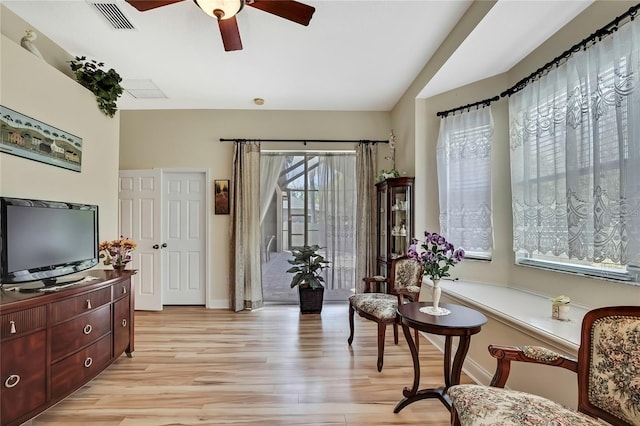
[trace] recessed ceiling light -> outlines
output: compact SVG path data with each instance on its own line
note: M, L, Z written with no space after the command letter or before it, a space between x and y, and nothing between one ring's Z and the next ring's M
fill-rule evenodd
M260 106L264 104L264 99L260 98L254 98L254 100L253 100L255 104Z

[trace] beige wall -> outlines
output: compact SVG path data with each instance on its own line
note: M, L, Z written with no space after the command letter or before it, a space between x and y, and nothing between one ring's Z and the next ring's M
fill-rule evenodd
M512 225L508 131L508 98L503 98L491 105L495 128L492 156L492 177L494 240L494 254L492 262L466 261L456 267L456 272L461 278L483 282L495 282L525 289L548 296L567 294L577 303L592 307L629 303L640 304L640 287L614 283L602 280L514 265L514 257L512 249ZM414 100L416 127L424 137L420 140L416 139L415 151L417 191L421 192L423 204L418 206L416 222L428 229L438 229L438 198L435 153L440 119L436 116L436 112L495 96L594 31L628 9L629 2L598 1L508 72L425 100ZM409 97L416 95L408 92L396 108L404 111ZM394 128L399 127L395 112L391 116ZM421 233L422 227L416 226L417 231Z
M1 33L10 40L19 45L21 39L25 34L27 29L34 30L37 38L35 43L47 63L52 67L72 78L73 78L73 72L70 68L68 63L73 57L43 34L3 5L0 5L0 25Z
M598 1L564 29L507 73L427 99L416 100L417 95L493 5L493 0L473 3L458 25L427 64L391 112L315 112L185 110L173 111L122 111L112 120L100 114L90 93L60 72L34 57L16 45L25 23L7 18L7 10L2 6L2 44L2 69L0 99L2 104L82 137L84 158L82 173L76 173L0 153L0 194L99 203L101 208L101 233L106 239L117 232L117 178L118 160L122 169L169 168L207 168L212 179L230 178L233 147L231 143L220 143L219 138L387 139L390 129L394 129L398 141L397 168L402 172L416 176L417 230L438 228L438 197L436 180L435 147L439 125L435 112L494 96L628 8L629 2ZM493 175L495 251L492 262L465 261L455 269L462 278L501 283L549 295L567 294L580 304L595 306L640 302L640 288L529 268L514 266L511 248L511 214L510 201L507 100L503 99L492 106L496 128L496 141L493 153ZM212 215L210 219L211 261L211 299L225 302L228 298L229 216ZM489 342L515 344L531 342L532 338L493 320L473 341L468 360L491 372L495 364L487 357L486 346ZM546 394L572 405L576 391L572 375L540 375L537 371L515 377L516 387ZM349 149L338 145L268 144L266 149ZM41 49L50 63L59 64L64 55ZM554 383L555 392L544 391L545 381ZM381 159L380 169L390 165ZM384 146L379 157L387 154Z
M422 154L420 142L424 140L424 124L421 115L417 115L416 97L447 60L490 10L495 5L496 0L474 1L452 31L430 59L409 87L391 112L392 116L392 124L397 137L399 147L397 155L399 169L417 177L423 164L414 154ZM462 105L461 102L454 106ZM424 158L424 154L419 157Z
M9 196L98 204L100 223L99 230L101 238L117 238L117 188L119 121L118 115L112 119L105 116L98 110L94 97L90 92L62 73L24 49L2 34L0 45L1 57L0 90L0 103L4 106L82 138L82 167L80 173L11 155L0 153L0 195Z
M209 168L211 179L230 179L232 174L233 143L218 141L221 138L272 139L294 139L298 138L344 140L387 140L390 129L390 114L386 112L256 111L237 110L150 110L146 111L121 111L120 158L120 169L183 168ZM209 306L228 306L229 242L230 216L212 214L210 218L210 274L211 278ZM354 144L332 144L310 143L306 146L301 143L263 143L263 149L276 150L336 150L353 149Z
M630 2L597 1L547 42L506 73L426 99L416 99L417 94L433 74L432 64L436 59L440 65L444 59L433 57L421 74L421 85L410 87L392 112L392 125L399 135L410 135L402 139L403 145L398 149L410 151L415 154L416 198L416 231L421 234L424 229L439 230L438 216L439 204L437 187L436 148L440 119L436 116L437 112L492 97L499 94L629 8ZM640 305L640 287L515 265L512 247L512 228L508 125L508 98L503 98L492 104L495 132L492 156L492 177L494 244L493 260L489 262L467 260L455 267L455 275L468 281L491 282L511 286L547 296L568 295L574 302L589 307L613 305ZM575 375L553 369L541 370L534 367L512 367L513 377L508 384L514 388L541 394L570 406L575 406L577 401ZM489 356L486 348L489 343L512 345L542 343L536 337L514 329L506 322L490 315L489 321L480 334L473 337L466 367L472 364L492 373L496 362ZM461 39L457 33L452 33L438 52L446 56L453 51ZM468 15L479 11L471 9L465 17L472 27L474 21ZM415 145L411 140L411 135L415 135ZM448 296L444 296L444 301L452 301Z

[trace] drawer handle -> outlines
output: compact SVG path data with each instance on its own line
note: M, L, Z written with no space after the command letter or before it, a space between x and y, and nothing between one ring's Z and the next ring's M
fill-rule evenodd
M92 309L91 300L89 299L86 300L87 309Z
M92 365L93 361L91 357L87 357L85 361L84 360L84 365L87 369L88 368Z
M83 329L83 333L86 335L90 334L92 332L92 328L91 324L87 324Z
M5 380L4 384L6 388L12 388L16 386L20 381L20 376L18 375L12 374Z
M10 321L10 334L15 334L17 333L15 325L15 321L11 320L13 321Z
M122 287L122 294L127 294L127 290L126 287Z
M126 327L127 325L127 321L126 319L122 319L121 323L122 327Z

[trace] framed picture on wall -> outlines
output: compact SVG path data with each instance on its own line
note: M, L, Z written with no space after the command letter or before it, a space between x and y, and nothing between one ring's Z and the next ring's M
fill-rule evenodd
M214 180L214 210L215 214L230 214L229 186L230 180Z
M54 127L4 106L0 105L0 122L1 126L0 143L0 152L13 155L67 169L77 172L81 172L82 148L82 138Z

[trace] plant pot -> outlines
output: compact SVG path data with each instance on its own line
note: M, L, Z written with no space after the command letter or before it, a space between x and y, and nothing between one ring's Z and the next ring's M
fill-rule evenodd
M113 269L118 272L121 272L125 270L126 266L126 264L113 264Z
M570 305L569 303L560 304L554 303L552 306L552 318L557 320L564 321L569 321Z
M300 309L301 314L320 314L322 309L323 301L324 287L315 288L315 289L308 287L299 287Z

